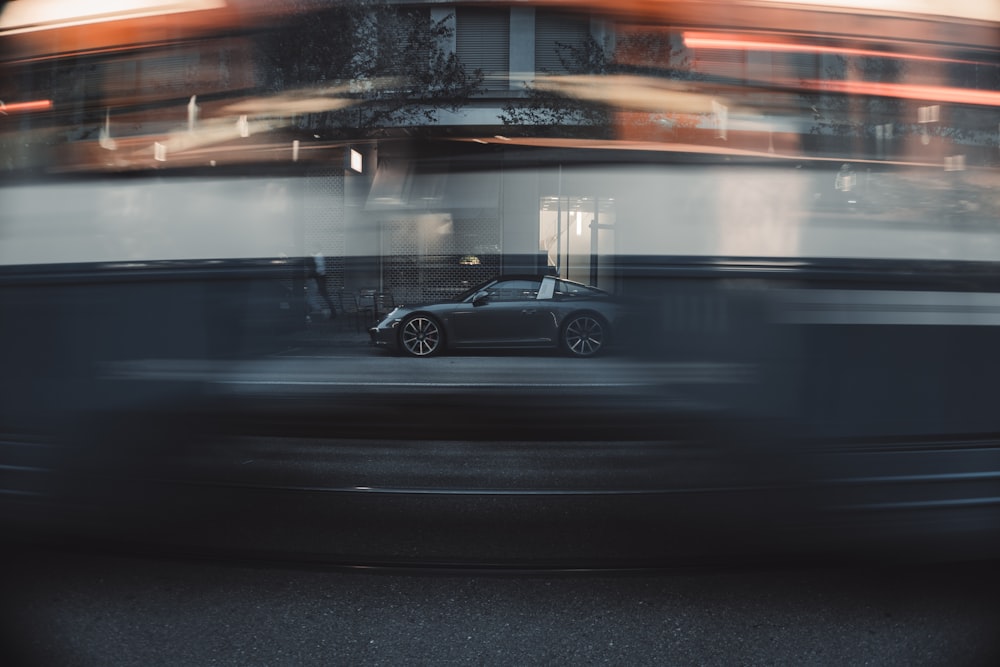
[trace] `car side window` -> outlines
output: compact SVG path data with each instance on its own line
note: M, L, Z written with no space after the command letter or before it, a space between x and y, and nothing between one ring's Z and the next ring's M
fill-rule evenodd
M487 289L490 301L497 302L523 301L534 300L538 292L540 285L540 281L522 280L510 280L498 282Z
M554 296L558 298L593 296L594 290L579 284L569 282L562 280L556 280Z

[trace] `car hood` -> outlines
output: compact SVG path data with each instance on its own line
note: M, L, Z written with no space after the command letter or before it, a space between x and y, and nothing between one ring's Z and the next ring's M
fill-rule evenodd
M461 305L459 302L431 302L429 303L418 303L397 305L395 309L388 314L384 319L389 319L389 317L398 318L417 311L428 311L432 312L449 309Z

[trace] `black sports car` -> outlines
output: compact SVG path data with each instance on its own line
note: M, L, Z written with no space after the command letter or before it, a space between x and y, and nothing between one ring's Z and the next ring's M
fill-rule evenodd
M598 354L609 345L612 333L622 314L621 306L606 291L553 276L501 276L466 291L450 301L418 306L401 306L392 311L376 326L368 330L373 345L419 357L431 356L447 349L470 348L561 348L571 356L588 357Z

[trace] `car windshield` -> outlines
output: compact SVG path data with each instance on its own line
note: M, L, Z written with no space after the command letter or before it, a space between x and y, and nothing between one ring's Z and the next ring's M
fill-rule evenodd
M474 295L488 287L492 284L496 282L496 279L491 279L463 291L456 296L452 298L452 301L459 303L469 301Z

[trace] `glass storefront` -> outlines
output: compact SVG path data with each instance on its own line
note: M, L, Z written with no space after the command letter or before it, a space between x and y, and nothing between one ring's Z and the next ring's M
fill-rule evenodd
M616 253L615 237L616 211L614 197L560 196L541 196L539 211L539 250L547 257L547 265L554 268L560 277L586 284L594 285L608 291L615 291L615 276L614 257Z

